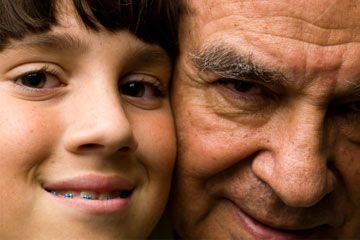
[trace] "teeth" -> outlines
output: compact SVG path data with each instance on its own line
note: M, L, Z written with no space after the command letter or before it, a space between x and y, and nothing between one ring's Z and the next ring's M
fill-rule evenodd
M98 193L90 191L83 191L79 192L73 191L60 191L46 190L55 196L73 199L78 198L78 199L93 200L110 200L118 198L127 198L131 195L132 191L126 191L128 190L123 191L119 191L102 193Z
M51 191L51 195L52 194L56 196L60 195L59 194L59 193L55 191Z
M72 192L66 192L66 194L65 192L63 196L66 198L74 198L74 193Z
M113 197L111 193L101 193L103 194L99 194L98 199L99 200L109 200L113 199Z
M97 200L97 197L95 192L81 192L80 194L80 198L82 198L88 200Z

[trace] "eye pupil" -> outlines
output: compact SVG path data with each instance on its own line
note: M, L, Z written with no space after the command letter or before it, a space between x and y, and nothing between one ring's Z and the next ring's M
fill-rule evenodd
M253 88L254 87L253 83L242 81L237 81L234 83L234 87L237 91L242 92L247 92Z
M31 73L26 75L21 78L21 81L23 85L32 87L39 88L43 87L46 81L46 74L41 72L37 72L39 73Z
M143 83L137 82L130 82L132 83L125 84L120 87L120 89L122 93L123 94L134 97L141 97L144 95L145 91L145 87Z

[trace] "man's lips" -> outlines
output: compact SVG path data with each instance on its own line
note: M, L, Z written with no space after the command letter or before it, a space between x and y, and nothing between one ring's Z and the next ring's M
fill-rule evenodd
M242 209L234 202L230 201L232 205L235 209L236 214L244 226L246 230L257 238L264 239L279 239L277 240L286 239L301 239L314 233L323 228L328 227L324 224L315 226L302 226L301 224L297 225L290 226L280 225L275 225L273 219L268 219L264 220L253 216Z

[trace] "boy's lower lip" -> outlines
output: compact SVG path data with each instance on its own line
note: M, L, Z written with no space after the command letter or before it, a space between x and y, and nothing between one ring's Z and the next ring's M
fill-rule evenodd
M120 214L124 212L128 207L132 196L125 198L117 198L106 200L91 200L76 198L68 198L56 196L46 191L49 197L53 199L57 203L62 204L71 208L77 209L82 212L90 214L102 215L103 214Z

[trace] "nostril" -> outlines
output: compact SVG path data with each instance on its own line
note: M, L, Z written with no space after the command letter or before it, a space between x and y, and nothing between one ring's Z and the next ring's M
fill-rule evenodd
M108 128L103 128L99 123L99 126L84 129L83 126L78 127L75 124L73 128L70 128L64 140L64 144L67 151L74 153L81 154L88 154L92 152L100 153L109 155L118 152L133 152L137 147L137 141L133 137L132 129L126 126L117 130L112 129Z
M124 152L130 152L131 150L131 148L127 146L124 147L123 146L120 150L119 148L119 151Z
M100 149L104 148L104 146L100 144L90 143L88 144L84 144L78 147L78 150L82 151L93 150Z
M98 150L104 149L105 147L104 145L92 143L88 143L90 144L84 144L78 147L78 151L82 151L82 152ZM130 147L126 146L123 147L118 149L118 151L123 152L129 152L133 150Z

